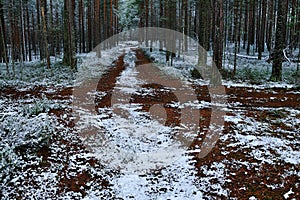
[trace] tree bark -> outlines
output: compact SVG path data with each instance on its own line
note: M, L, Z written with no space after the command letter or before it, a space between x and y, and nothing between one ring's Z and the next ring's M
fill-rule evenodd
M5 61L6 65L6 71L8 75L10 74L8 60L7 53L6 36L5 31L5 27L3 11L3 5L1 1L0 4L0 37L0 46L1 44L0 54L1 58Z
M46 21L47 19L45 15L45 10L44 5L41 1L41 13L43 24L43 35L44 43L45 47L44 48L47 64L47 68L50 69L51 67L50 57L48 47L47 30L47 21Z
M234 0L234 30L233 34L234 46L234 66L233 75L237 74L236 73L237 61L238 45L238 17L239 17L238 15L239 11L238 13L239 5L239 0Z
M244 24L244 28L243 43L243 49L246 49L246 42L248 39L248 25L249 11L249 7L248 0L245 0L245 13Z
M77 67L76 51L75 40L75 35L74 20L75 0L64 0L64 53L63 62L64 64L69 66L76 71Z
M286 35L287 15L287 10L288 0L279 0L277 6L278 9L277 14L276 35L275 43L275 47L273 51L273 58L272 73L270 79L272 81L282 81L282 64L284 56L283 51L286 46Z
M210 30L210 21L211 17L210 16L211 12L210 7L210 2L206 0L200 0L199 4L197 6L199 7L197 8L199 11L198 23L198 28L197 33L199 40L198 59L198 65L201 66L206 66L207 60L207 51L209 50ZM204 49L205 51L202 50Z
M101 41L100 23L100 0L95 0L94 5L94 47L98 45Z
M221 0L216 0L214 5L215 13L215 27L214 44L214 48L213 59L218 69L221 70L222 68L222 63L223 45L224 40L223 36L224 32L223 17L223 1Z
M59 29L55 31L55 54L60 54L62 49L62 47L61 42L63 37L60 35L62 35L61 33L61 29ZM56 9L55 15L56 17L55 21L55 25L56 27L60 27L61 26L60 23L59 13L58 4L56 4L56 8L55 11Z
M251 45L255 44L254 43L255 33L255 20L253 19L255 19L254 15L255 17L255 4L254 0L250 0L249 7L249 19L248 24L249 22L248 28L249 26L248 31L248 38L247 51L247 55L251 54L250 53L250 49Z
M41 60L43 59L45 55L44 56L43 39L42 35L43 29L42 31L41 15L41 9L40 11L41 5L39 4L41 4L40 0L36 0L36 5L37 13L36 11L37 27L37 37L38 47L40 59Z
M223 47L224 38L223 37L224 33L223 16L223 1L221 0L216 0L214 3L214 14L215 23L214 21L215 26L214 35L214 43L213 60L216 67L212 67L212 70L210 84L213 85L219 85L221 82L221 78L216 70L218 69L219 71L222 70Z
M258 59L261 60L262 58L262 52L264 52L265 35L266 18L266 9L267 5L266 4L266 0L262 0L262 10L261 23L261 27L259 35L259 40L258 55Z
M270 52L272 48L272 44L273 30L273 18L274 14L273 16L274 10L274 5L273 1L275 0L268 0L268 14L267 31L267 40L266 38L267 48L269 52Z
M32 39L31 41L32 36L32 32L30 24L30 18L29 7L28 9L29 5L27 2L26 11L26 15L27 27L27 31L26 38L27 44L26 44L28 51L28 55L29 61L32 61Z
M87 18L87 33L88 39L87 37L88 42L87 43L88 47L87 47L89 52L92 51L93 46L92 43L92 31L93 33L92 24L92 11L91 6L92 8L92 4L91 0L89 0L88 3Z

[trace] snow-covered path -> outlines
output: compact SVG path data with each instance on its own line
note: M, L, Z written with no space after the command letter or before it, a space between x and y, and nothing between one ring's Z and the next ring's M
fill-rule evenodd
M177 83L165 77L175 75L179 77L188 74L178 65L173 66L155 65L156 69L162 70L161 80L150 81L153 74L145 76L141 70L151 71L147 66L146 58L141 51L123 48L121 52L103 52L103 61L108 67L103 67L93 56L78 76L79 82L75 84L74 88L49 85L44 87L35 87L35 82L23 88L5 87L0 88L0 97L1 169L0 195L5 199L40 199L44 198L53 199L216 199L220 198L255 199L273 198L278 199L299 199L300 175L300 123L299 90L293 87L240 85L226 83L227 104L221 108L224 114L224 125L219 139L208 155L202 158L196 157L208 133L208 129L212 120L212 105L206 83L191 79L183 84L188 88L173 87L166 82ZM95 82L91 91L85 89L85 104L79 109L80 104L76 103L76 90L88 75ZM192 110L191 115L197 121L180 121L180 114L185 112L185 108ZM195 96L187 92L189 85L194 88ZM112 60L107 55L119 56L111 67ZM187 96L190 101L184 102L180 95ZM176 137L179 133L185 133L184 137ZM75 118L79 112L81 119ZM194 110L199 116L194 117Z
M120 170L111 180L116 196L125 199L165 199L169 198L176 199L202 199L202 193L199 189L196 183L196 171L187 146L176 139L176 132L183 127L175 126L171 127L167 125L167 113L159 112L165 109L163 101L159 103L147 101L142 97L149 96L159 98L156 92L164 93L171 89L165 88L159 88L156 91L154 87L146 88L142 86L151 84L151 79L148 83L145 77L141 80L141 69L137 65L144 65L142 70L150 71L150 66L147 66L148 60L144 55L140 55L136 56L136 54L143 54L141 50L127 52L124 57L124 63L117 61L115 65L122 64L128 67L115 79L111 79L111 84L114 88L107 86L98 87L96 94L98 114L92 118L89 122L95 131L95 134L88 134L85 138L85 145L89 147L96 157L110 170ZM194 130L185 130L185 137L191 137L195 136ZM169 101L167 109L172 110L172 107L178 106L175 102ZM81 132L87 132L91 127L81 127ZM107 94L110 98L110 105L107 104ZM107 73L111 76L119 73L111 72ZM143 98L138 102L137 97ZM84 114L80 116L85 120ZM185 109L183 104L180 109Z
M111 179L116 196L126 199L134 198L139 199L197 199L217 197L239 196L240 191L246 191L247 197L257 196L260 191L266 191L266 196L275 195L282 196L288 188L295 183L288 180L300 175L297 167L300 161L299 140L299 97L293 88L288 89L274 88L265 89L261 88L235 87L227 86L226 91L229 103L223 108L225 112L225 122L222 135L216 146L207 157L200 159L194 157L201 148L202 143L206 136L211 119L211 102L205 85L196 85L197 100L186 103L172 101L166 106L159 105L160 92L167 93L174 88L162 88L147 81L151 75L143 76L138 65L144 64L140 57L136 58L137 51L127 50L124 59L126 68L116 79L112 90L109 90L109 107L101 106L101 99L98 107L99 114L91 122L101 129L101 137L86 138L86 145L91 147L96 157L110 169L118 169L119 173ZM174 135L182 124L176 124L176 117L173 117L175 127L165 126L168 117L166 112L158 113L162 110L175 109L187 105L196 110L200 111L198 135L192 135L193 131L187 131L191 137L196 139L189 142L189 148L182 148L182 144L174 139ZM106 93L98 89L98 95L102 97L103 103L107 105ZM269 170L270 166L275 167L272 177L264 173ZM279 179L289 185L278 185L276 180ZM258 190L249 188L249 183L257 185ZM294 190L300 186L296 183ZM266 184L264 179L271 180ZM146 71L152 71L148 67ZM256 176L260 174L261 179ZM260 180L260 185L256 182Z

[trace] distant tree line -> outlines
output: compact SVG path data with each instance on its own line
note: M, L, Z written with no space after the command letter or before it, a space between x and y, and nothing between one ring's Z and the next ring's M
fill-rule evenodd
M161 27L175 30L196 39L202 47L208 51L213 51L213 60L218 68L222 69L224 54L228 45L233 45L234 65L233 75L235 74L237 65L236 60L237 55L243 48L247 55L256 55L258 60L263 58L263 52L268 52L273 65L271 80L276 81L281 81L282 61L288 56L287 51L299 48L300 40L299 32L300 28L300 0L77 0L0 0L0 62L7 63L7 70L17 62L30 61L37 58L45 62L51 68L49 56L63 55L63 63L74 68L76 67L76 53L88 52L104 40L124 30L136 27ZM188 40L183 38L181 42L182 48L186 50L189 46ZM167 53L167 60L177 55ZM148 39L144 38L146 45L150 45Z
M117 33L118 33L118 19L117 14L118 4L118 0L62 0L0 0L0 17L1 21L0 40L0 62L10 63L26 61L31 61L35 59L39 59L46 62L49 68L50 64L49 56L63 56L63 63L74 68L76 65L76 59L75 54L91 51L95 46L105 39Z

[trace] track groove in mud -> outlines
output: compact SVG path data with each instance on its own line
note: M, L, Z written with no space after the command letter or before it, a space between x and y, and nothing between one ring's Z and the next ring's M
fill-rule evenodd
M239 103L238 107L271 107L275 108L284 107L289 107L300 108L300 96L298 88L271 88L263 90L261 89L253 89L249 87L229 87L225 86L227 97L228 103ZM49 99L58 100L65 100L69 99L72 95L73 91L73 87L61 88L53 88L38 86L40 87L35 87L29 90L21 90L13 87L3 88L0 89L0 96L5 96L14 99L41 98L44 96ZM102 99L101 100L104 103L99 103L99 107L103 106L110 107L111 105L109 101L111 96L111 93L114 87L116 79L125 68L122 65L122 60L119 59L115 64L115 66L112 66L110 70L103 75L105 76L101 78L97 87L97 91L103 91L108 93L106 100ZM200 86L194 85L195 92L198 96L198 100L202 101L201 100L210 102L210 98L207 86ZM96 102L100 101L96 97ZM119 65L118 62L121 62Z

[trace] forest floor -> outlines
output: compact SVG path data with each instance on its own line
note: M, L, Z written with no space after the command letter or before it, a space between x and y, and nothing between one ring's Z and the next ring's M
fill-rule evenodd
M120 55L111 66L100 70L101 78L97 80L96 91L84 91L95 95L92 110L79 108L79 103L74 103L79 86L70 84L36 84L21 87L8 81L1 84L0 92L1 168L0 196L4 199L33 199L46 198L57 199L61 198L80 199L230 199L300 199L300 95L299 88L274 85L274 87L252 85L242 86L224 84L226 103L222 107L223 119L222 130L211 151L204 157L197 156L209 132L213 115L213 106L207 84L192 80L188 83L192 86L196 95L196 100L183 105L172 92L172 88L145 81L139 74L137 66L149 64L150 60L141 49L129 48ZM175 134L187 126L180 117L185 108L197 111L199 115L197 135L189 127L183 132L187 138L195 138L186 144ZM157 113L162 110L166 112Z

